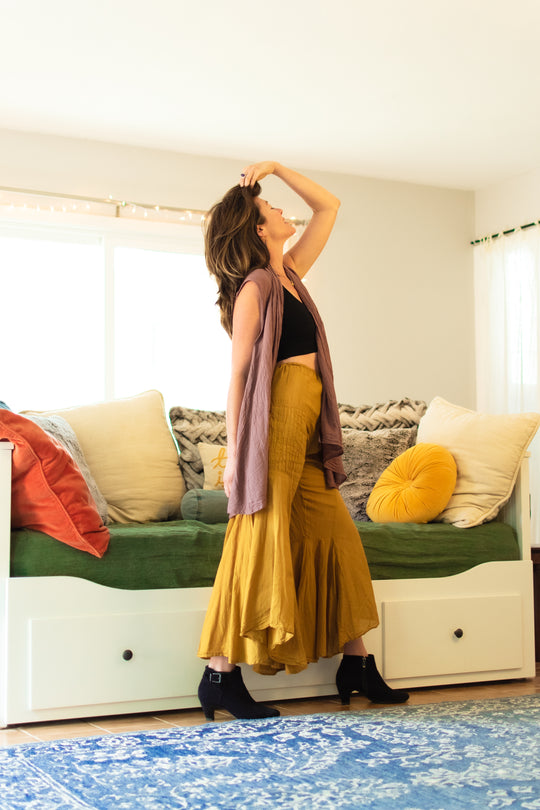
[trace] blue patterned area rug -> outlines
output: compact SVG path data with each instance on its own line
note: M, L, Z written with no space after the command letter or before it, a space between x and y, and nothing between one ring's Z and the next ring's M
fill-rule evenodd
M334 810L338 808L371 808L377 810L436 810L509 808L540 810L540 695L514 698L323 714L254 721L235 721L201 726L18 745L0 751L0 807L4 810L62 810L88 808L95 810L162 810L166 808L259 808L297 810Z

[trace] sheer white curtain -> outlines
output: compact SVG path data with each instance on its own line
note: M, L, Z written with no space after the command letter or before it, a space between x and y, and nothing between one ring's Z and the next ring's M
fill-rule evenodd
M538 360L540 356L540 323L538 317L540 310L540 227L532 227L479 244L474 248L476 331L477 403L478 410L493 413L514 413L540 410L540 385ZM540 437L536 436L531 446L531 486L533 542L540 545Z

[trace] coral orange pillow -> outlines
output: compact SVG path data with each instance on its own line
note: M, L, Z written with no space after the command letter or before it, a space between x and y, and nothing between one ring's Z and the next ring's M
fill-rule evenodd
M382 474L373 489L368 500L366 510L368 517L375 522L403 522L426 523L436 518L444 509L450 500L456 484L457 470L455 460L449 451L437 444L421 443L410 448L396 458Z
M12 412L1 410L0 415L0 440L8 440L14 445L12 471L12 524L14 528L26 527L43 532L68 545L101 558L108 547L110 535L108 529L104 526L82 475L69 453L54 439L32 421Z

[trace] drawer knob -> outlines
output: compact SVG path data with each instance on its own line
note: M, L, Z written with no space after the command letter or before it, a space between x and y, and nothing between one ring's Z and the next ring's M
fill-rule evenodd
M131 650L127 649L125 650L124 650L122 654L122 658L127 661L131 660L133 657L133 653Z
M454 631L455 638L461 639L463 637L464 633L462 629L460 628L459 628Z

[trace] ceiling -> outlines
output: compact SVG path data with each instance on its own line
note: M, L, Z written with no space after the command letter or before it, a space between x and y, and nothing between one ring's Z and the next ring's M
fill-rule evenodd
M0 0L0 127L253 161L271 157L300 168L317 169L464 189L478 189L540 167L540 2L536 0L363 0L261 0L51 0Z

